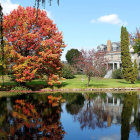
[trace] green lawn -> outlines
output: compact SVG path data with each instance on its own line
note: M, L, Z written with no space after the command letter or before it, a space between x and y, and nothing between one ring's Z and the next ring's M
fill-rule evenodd
M54 87L57 88L69 89L76 88L84 88L82 89L87 88L122 88L129 87L131 88L140 87L140 80L137 80L135 84L131 84L131 83L126 81L123 79L109 79L93 78L91 79L89 87L87 87L87 77L82 75L76 75L74 79L67 79L60 81L63 83L58 87ZM29 85L35 87L40 86L38 85L42 85L43 88L43 85L47 85L47 83L46 82L41 80L41 79L38 80L34 80L31 82L27 82L26 85L29 86ZM7 76L5 76L5 81L4 85L15 86L17 85L17 83L9 80L11 79ZM0 84L2 84L2 81L0 77ZM83 81L81 80L84 79Z
M89 88L116 88L129 87L133 88L136 87L140 87L140 80L137 80L135 84L131 84L131 83L126 81L123 79L106 79L96 78L92 78L90 82ZM62 88L69 88L67 89L71 88L69 89L74 88L87 88L87 77L85 76L80 75L76 75L76 78L72 79L67 79L62 81ZM82 82L82 77L84 77L84 82Z

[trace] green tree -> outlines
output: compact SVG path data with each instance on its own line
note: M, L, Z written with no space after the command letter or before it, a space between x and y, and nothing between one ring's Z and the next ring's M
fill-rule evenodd
M113 71L112 74L112 78L115 79L122 79L123 78L122 71L121 69L117 69Z
M134 64L134 73L133 78L134 76L136 80L138 76L138 69L137 64L135 59Z
M80 54L81 53L77 50L79 49L71 49L70 51L69 49L66 55L66 59L67 61L70 65L75 64L76 60L76 58L78 58Z
M67 79L73 79L74 77L74 72L72 71L74 71L72 67L73 66L71 66L67 64L65 64L62 69L62 76Z
M122 69L123 74L123 78L128 81L129 81L134 84L134 83L136 79L133 75L135 72L133 66L132 66L133 64L131 60L131 57L129 51L129 37L126 27L123 27L122 25L121 32L121 57L122 65L123 71Z

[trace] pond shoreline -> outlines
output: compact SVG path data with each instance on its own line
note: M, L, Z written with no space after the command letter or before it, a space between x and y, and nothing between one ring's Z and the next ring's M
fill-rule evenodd
M74 88L72 89L43 89L39 91L44 92L79 92L92 91L96 91L100 92L107 91L112 91L110 92L115 91L140 91L140 88L88 88L84 89L80 88Z
M4 91L0 91L0 97L13 96L26 94L30 94L34 93L38 94L53 93L51 94L55 93L54 94L59 92L60 93L84 93L82 94L87 93L96 93L94 92L102 93L106 92L111 93L109 92L114 93L118 93L118 94L120 93L125 94L123 93L137 92L135 93L140 94L140 88L90 88L82 89L78 88L74 88L72 89L42 89L38 91L26 90L14 90Z
M0 91L0 93L3 92L8 92L6 93L10 92L15 93L19 92L28 93L35 93L50 92L84 92L88 91L86 92L90 91L91 92L92 91L97 92L95 91L101 92L112 91L110 92L114 91L118 91L116 92L123 91L129 91L127 92L132 91L140 91L140 88L131 88L125 87L127 88L86 88L84 89L80 88L66 89L42 89L38 91L26 90L14 90L4 91Z

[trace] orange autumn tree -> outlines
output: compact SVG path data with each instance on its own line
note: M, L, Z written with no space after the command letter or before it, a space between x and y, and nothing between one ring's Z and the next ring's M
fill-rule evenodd
M44 75L46 75L47 76L46 81L47 81L49 85L53 85L54 83L61 84L58 80L58 76L60 72L61 66L60 58L62 51L65 46L63 39L62 33L58 31L58 29L51 19L49 19L46 12L42 10L38 9L38 18L36 21L36 15L37 13L35 8L29 7L26 8L19 6L17 10L12 11L9 15L5 15L4 17L4 21L3 25L4 29L4 35L8 41L9 45L13 47L12 51L10 51L10 61L12 65L12 69L16 78L16 81L20 83L24 83L28 81L30 81L36 78L40 78Z

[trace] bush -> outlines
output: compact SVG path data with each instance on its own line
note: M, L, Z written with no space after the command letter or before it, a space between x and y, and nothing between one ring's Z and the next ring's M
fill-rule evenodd
M27 91L31 90L26 87L18 86L14 87L10 90L14 90L17 91L15 90L20 91Z
M74 78L74 74L73 69L70 65L65 64L62 69L62 74L63 78L69 79L73 79Z
M123 79L122 69L121 71L121 69L117 69L113 71L112 74L112 78L115 79Z

